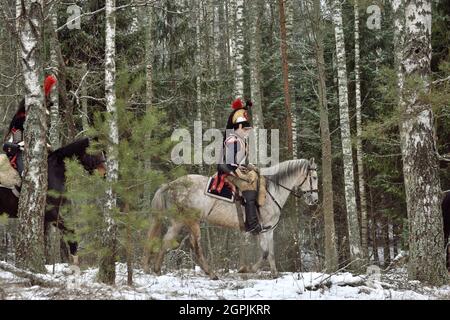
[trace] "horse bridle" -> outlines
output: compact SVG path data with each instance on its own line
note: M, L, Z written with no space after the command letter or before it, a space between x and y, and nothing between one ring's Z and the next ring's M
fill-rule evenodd
M309 165L307 169L308 173L305 177L301 183L298 187L300 188L306 181L309 177L310 187L310 189L305 191L301 190L302 194L299 194L295 191L285 186L266 177L266 178L284 189L288 191L293 195L298 198L300 198L304 195L307 194L311 194L314 192L318 192L318 189L313 189L312 186L312 177L310 173L312 171L317 171L317 169L315 168L311 168Z

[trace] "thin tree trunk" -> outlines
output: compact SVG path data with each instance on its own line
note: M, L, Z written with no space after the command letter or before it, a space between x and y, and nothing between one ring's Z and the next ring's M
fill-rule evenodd
M314 0L314 10L313 15L314 21L311 21L312 28L315 35L315 43L316 63L318 71L318 85L320 116L320 125L322 156L322 192L323 196L322 201L325 228L325 261L327 272L333 272L337 270L338 266L338 256L336 244L336 235L334 217L333 190L332 186L333 182L332 169L332 153L330 132L329 128L328 105L326 83L326 76L324 56L324 49L323 34L320 4L320 0Z
M244 0L235 0L236 5L235 10L235 27L236 33L234 34L235 50L234 58L235 62L235 97L243 97L244 95L243 63L244 57L244 29L243 23L244 19L243 14L244 4Z
M255 163L258 163L259 154L258 153L258 129L264 128L262 105L261 76L261 17L263 14L263 6L264 4L262 0L256 0L249 3L249 15L255 18L251 20L250 41L250 69L251 83L250 81L251 99L253 103L251 108L253 125L253 132L256 143L249 145L253 149L250 151L255 153Z
M354 184L352 149L348 101L347 75L346 64L346 58L341 5L339 1L335 0L333 8L333 20L335 35L338 76L340 123L344 169L345 195L349 236L350 256L350 260L361 260L353 264L357 269L362 263L362 255L361 242Z
M289 93L291 104L290 108L292 117L292 155L293 159L298 159L298 137L297 128L298 124L297 107L296 92L294 83L295 83L293 58L292 60L291 55L293 53L293 49L291 44L294 39L294 7L295 5L294 0L284 0L285 4L286 30L286 43L288 66L288 71ZM295 199L296 211L298 213L299 204L299 200L298 198Z
M146 67L146 101L147 111L150 111L152 109L153 101L153 69L154 49L153 28L154 24L153 19L154 21L154 9L152 5L147 5L146 9L146 13L147 25L145 36L146 36L145 41L145 45L146 51L145 49L146 57L145 55Z
M443 222L440 204L440 196L441 192L439 174L439 168L433 133L433 113L430 104L420 97L429 93L431 72L430 68L431 54L431 0L406 0L403 52L401 63L402 79L400 107L402 114L400 122L400 131L403 168L409 224L409 240L410 250L408 270L409 278L434 285L441 285L448 282L448 274L446 270L443 237Z
M87 100L88 99L85 98L81 99L81 106L82 110L81 114L82 124L83 131L86 132L89 128L89 122L88 105ZM81 85L81 95L85 97L87 96L87 81L85 80ZM82 70L81 74L84 75L87 73L87 63L83 63L82 66Z
M60 122L59 113L59 96L57 87L59 83L55 83L56 89L52 90L50 94L50 98L52 102L52 105L50 109L50 117L49 140L53 150L57 149L61 146L60 143L60 130L59 126ZM56 33L53 33L50 42L51 42L50 55L51 65L52 69L52 73L57 77L58 63L58 59L56 49L58 45L58 41ZM50 17L51 27L54 31L57 29L57 3L51 6L51 12L49 13Z
M288 145L288 150L289 154L293 154L293 146L292 123L292 118L291 101L289 83L288 56L287 58L287 41L286 28L285 7L284 0L278 0L279 7L280 25L280 31L281 43L280 43L282 63L283 78L284 98L284 102L286 114L286 122Z
M117 246L117 227L113 216L114 210L117 206L116 199L112 186L118 179L118 171L119 167L118 158L118 145L119 141L117 111L116 106L115 79L116 74L115 61L115 30L116 26L115 11L115 0L106 0L105 8L106 20L105 41L106 39L105 50L105 92L109 133L108 132L109 143L107 149L108 156L106 163L107 172L106 178L110 185L106 192L106 196L104 208L104 216L103 218L105 226L102 241L105 249L101 256L98 278L101 283L114 284L115 280L115 266Z
M44 215L46 203L47 183L47 152L46 141L47 125L42 86L43 72L41 52L42 41L43 7L43 1L21 0L21 10L19 26L19 33L21 50L22 66L25 88L25 104L27 119L24 128L24 141L25 145L24 158L24 174L19 202L18 214L19 218L18 240L16 252L16 263L18 267L30 270L34 272L45 272L44 223Z
M373 258L374 262L376 265L380 265L380 263L378 251L378 244L377 231L378 225L376 213L376 210L373 209L374 205L371 193L369 191L370 199L371 216L372 220L371 226L372 244Z
M196 0L197 4L197 7L195 11L197 16L195 17L196 39L196 52L195 56L196 72L196 79L195 77L196 85L196 103L197 113L196 120L201 122L202 118L202 96L201 87L202 65L202 59L201 55L202 51L201 40L201 34L200 29L201 31L202 15L202 0Z
M389 218L390 217L386 216L383 219L383 225L382 229L383 239L383 251L384 265L385 269L389 265L391 260L390 255L390 246L389 227Z
M355 29L354 33L355 41L355 90L356 98L355 96L356 106L356 143L358 175L361 219L361 243L363 255L363 258L366 259L368 255L368 251L367 214L367 209L365 185L365 180L363 162L364 155L362 145L362 126L361 103L360 67L360 58L359 35L359 11L358 0L355 0L354 5L354 11Z
M59 143L63 144L68 141L72 142L75 137L76 133L75 121L73 116L74 112L74 104L69 100L66 87L67 80L67 76L66 68L58 38L57 34L56 29L52 23L51 30L52 45L53 45L52 51L56 54L56 58L58 62L57 67L57 78L58 80L57 87L59 99L58 100L58 108L64 110L64 122L67 126L67 137L65 141L61 141L61 135ZM51 100L54 102L56 100Z

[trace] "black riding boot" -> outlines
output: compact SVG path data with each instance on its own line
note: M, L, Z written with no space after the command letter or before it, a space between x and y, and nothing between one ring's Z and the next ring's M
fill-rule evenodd
M18 171L20 176L22 177L22 175L24 168L23 157L23 153L20 149L17 154L16 164L17 168L17 172Z
M248 190L250 191L243 191L242 194L245 200L245 209L246 219L245 223L246 231L254 234L258 234L262 229L260 224L258 220L256 203L257 195L257 191Z

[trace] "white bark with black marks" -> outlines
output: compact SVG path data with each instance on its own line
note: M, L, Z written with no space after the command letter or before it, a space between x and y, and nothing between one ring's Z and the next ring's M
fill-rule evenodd
M37 272L45 272L44 223L44 215L46 203L47 183L47 150L46 143L47 123L42 85L43 71L41 56L43 14L42 9L43 5L42 1L21 0L19 24L19 41L21 50L22 73L24 78L25 94L25 105L27 117L24 127L24 141L25 145L23 182L19 202L18 214L19 218L18 240L16 252L16 262L19 267Z
M105 9L106 18L105 53L105 93L109 133L108 140L106 168L107 169L106 178L110 185L106 193L104 208L104 222L105 228L102 241L105 248L106 249L101 258L99 273L99 281L113 285L115 281L115 267L117 239L117 227L113 215L114 210L117 205L117 200L114 192L112 186L118 179L119 162L118 161L118 151L119 137L115 87L116 68L115 65L115 36L116 32L115 4L115 0L106 0Z
M354 5L354 23L355 29L354 33L355 45L355 90L356 112L356 143L359 191L360 202L361 222L361 244L363 252L363 256L366 260L368 256L368 240L367 207L366 199L365 180L363 161L364 156L362 144L362 122L361 99L360 67L360 56L359 33L359 9L358 0L355 0Z
M346 60L345 45L343 28L342 13L341 5L339 1L335 0L333 8L333 21L335 34L337 65L339 96L340 124L344 171L344 178L345 196L347 215L349 237L350 257L352 261L362 258L362 251L358 217L355 192L352 151L348 99ZM358 266L359 262L352 265Z
M443 223L440 205L441 199L441 192L439 174L439 168L433 133L433 114L431 106L423 97L430 92L431 30L431 0L406 0L405 5L405 21L404 38L401 63L402 83L400 105L402 113L400 124L400 131L404 178L409 224L409 239L410 255L408 268L409 278L435 285L441 285L447 283L448 275L445 265L445 258L443 238Z

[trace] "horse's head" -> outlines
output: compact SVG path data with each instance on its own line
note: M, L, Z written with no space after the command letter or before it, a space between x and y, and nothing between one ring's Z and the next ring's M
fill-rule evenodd
M105 160L106 162L105 156L103 152L92 153L88 153L87 150L90 144L89 138L83 138L54 151L53 154L57 155L59 159L63 160L69 158L76 157L83 166L85 170L92 174L95 171L99 172L102 176L106 173Z
M103 152L101 152L94 154L90 154L86 153L82 155L79 159L85 170L86 170L91 174L93 174L95 170L96 171L103 177L106 173L106 169L105 165L106 159Z
M307 174L304 180L300 186L301 189L304 194L305 202L309 205L313 205L317 204L319 199L318 192L318 184L317 165L313 157L309 161L307 168Z

